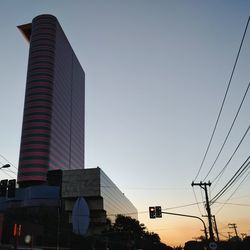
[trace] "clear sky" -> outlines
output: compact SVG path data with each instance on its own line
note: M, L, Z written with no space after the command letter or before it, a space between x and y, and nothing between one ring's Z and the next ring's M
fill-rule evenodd
M158 0L154 1L140 0L98 0L52 0L35 1L31 0L3 0L0 4L1 45L0 50L0 112L1 116L0 129L0 154L17 167L18 161L29 46L17 29L17 25L31 22L36 15L47 13L55 15L63 28L86 74L86 130L85 141L86 153L85 164L87 168L99 166L116 184L135 205L139 213L139 220L147 226L148 230L158 233L163 241L170 245L178 245L201 235L202 223L193 219L164 215L162 219L152 220L148 219L148 206L160 204L165 211L201 216L205 214L204 206L188 205L196 202L194 191L198 202L204 202L204 192L197 185L192 190L191 183L195 178L206 150L226 89L240 43L250 12L250 2L246 0L208 0ZM250 79L250 27L245 38L241 53L217 129L205 162L196 181L203 181L217 155L241 101ZM229 231L228 223L236 223L239 233L250 233L249 201L250 197L250 180L246 173L234 186L212 206L212 212L215 216L223 240ZM224 148L210 175L205 179L212 181L226 164L250 123L250 92L246 97L232 131ZM248 133L218 184L212 182L209 194L212 199L234 174L249 155L250 139ZM15 174L0 169L1 179ZM8 162L0 156L1 165ZM13 166L12 171L17 172Z

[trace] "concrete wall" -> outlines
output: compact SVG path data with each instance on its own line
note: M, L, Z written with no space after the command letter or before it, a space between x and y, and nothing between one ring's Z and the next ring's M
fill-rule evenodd
M98 168L93 169L70 170L67 170L63 171L62 182L62 198L86 197L93 197L100 196L100 173Z

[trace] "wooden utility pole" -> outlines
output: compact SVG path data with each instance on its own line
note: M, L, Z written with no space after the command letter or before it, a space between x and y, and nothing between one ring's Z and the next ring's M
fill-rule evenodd
M211 215L211 216L213 219L214 228L217 240L218 241L220 241L219 236L218 228L217 225L215 215ZM207 215L203 215L203 217L209 217Z
M217 225L215 217L215 215L211 216L213 217L215 229L216 234L217 238L217 241L220 241L219 236L218 228Z
M211 182L205 183L207 182L203 182L197 183L192 182L191 186L199 186L205 191L206 203L206 207L208 219L209 227L209 231L210 241L214 241L214 237L212 223L212 217L211 212L210 205L208 197L207 186L211 186Z
M238 236L237 227L235 223L229 223L228 225L230 229L234 229L235 235L237 238Z

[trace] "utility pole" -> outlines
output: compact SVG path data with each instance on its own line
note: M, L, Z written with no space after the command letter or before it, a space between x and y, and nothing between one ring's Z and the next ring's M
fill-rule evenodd
M217 225L215 215L211 215L211 216L213 219L214 228L216 235L217 241L220 241L219 236L219 234ZM202 215L202 217L209 217L206 215Z
M207 186L211 186L211 182L205 183L207 182L203 182L197 183L192 182L191 186L199 186L205 191L206 203L207 216L208 216L209 229L210 241L214 241L214 237L212 223L212 217L210 207L209 201L208 197Z
M235 223L229 223L228 225L230 229L234 229L235 235L237 238L238 236L237 227Z
M220 241L219 236L218 228L217 225L215 217L215 215L211 216L213 217L215 229L216 234L217 238L217 241Z

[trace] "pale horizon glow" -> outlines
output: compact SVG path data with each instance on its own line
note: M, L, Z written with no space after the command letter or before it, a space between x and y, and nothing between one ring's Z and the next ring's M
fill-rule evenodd
M138 209L139 221L145 224L148 230L159 234L163 242L172 246L184 245L185 241L201 236L203 227L200 221L188 218L166 215L161 219L149 220L148 207L160 205L164 211L189 214L201 217L206 214L203 204L204 192L197 185L192 190L191 183L197 174L216 120L250 11L250 2L241 0L237 1L220 0L204 1L156 0L120 1L110 0L76 1L60 0L35 2L30 0L2 2L0 13L2 40L0 51L1 86L0 111L1 116L0 129L0 166L9 162L16 167L0 170L1 179L14 176L18 162L29 47L16 26L31 22L34 17L40 14L51 14L57 17L72 47L86 74L85 167L90 168L99 166L132 202ZM233 119L250 79L250 29L249 27L217 130L203 167L196 181L203 181L221 146ZM236 223L239 235L243 233L249 234L250 180L246 173L230 191L211 207L216 217L221 239L227 239L228 223ZM206 180L212 181L225 165L250 123L250 93L248 93L231 134L216 164ZM248 134L218 183L212 183L209 194L211 199L234 174L249 155L250 139ZM191 205L196 202L194 192L200 205Z

